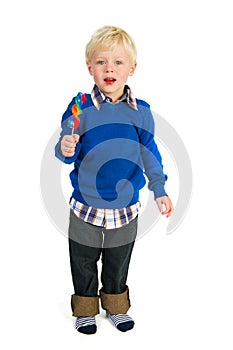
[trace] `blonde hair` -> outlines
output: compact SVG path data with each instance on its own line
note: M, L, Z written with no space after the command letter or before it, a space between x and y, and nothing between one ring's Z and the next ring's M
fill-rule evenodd
M122 44L129 55L131 59L134 64L136 62L137 52L135 44L133 40L127 32L122 29L118 27L112 26L105 26L96 30L96 31L92 36L90 40L86 46L86 50L85 54L86 58L86 62L90 62L93 54L96 50L113 50L117 45Z

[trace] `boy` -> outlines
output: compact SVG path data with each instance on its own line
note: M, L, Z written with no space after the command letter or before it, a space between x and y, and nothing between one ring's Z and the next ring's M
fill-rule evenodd
M56 146L56 156L65 163L74 163L74 169L70 175L71 181L74 189L70 202L69 247L72 277L75 292L71 298L71 302L73 314L76 318L76 328L80 333L93 334L97 329L95 317L99 312L99 300L108 317L116 328L124 332L133 328L134 322L127 312L130 306L129 290L126 284L129 264L137 232L137 222L139 207L139 191L145 184L144 171L149 181L148 186L154 193L155 199L161 213L169 218L173 211L172 203L164 189L166 178L162 169L161 157L154 140L154 127L153 118L149 106L146 102L134 98L130 89L126 84L128 77L133 75L136 68L136 49L132 38L121 28L106 26L95 32L86 47L86 61L89 72L93 77L95 84L91 94L86 94L81 107L80 124L76 134L66 125L76 98L72 100L62 118L62 131L59 141ZM98 296L98 278L97 263L102 255L102 266L101 277L102 287Z

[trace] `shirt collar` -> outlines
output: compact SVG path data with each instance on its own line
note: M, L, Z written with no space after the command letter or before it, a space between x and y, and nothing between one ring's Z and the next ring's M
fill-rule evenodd
M95 84L91 93L91 96L93 103L98 110L100 110L102 103L107 102L112 102L112 100L101 91L96 84ZM124 93L117 103L120 102L126 102L129 106L135 110L138 110L137 105L136 99L135 99L131 90L128 85L125 85L124 89Z

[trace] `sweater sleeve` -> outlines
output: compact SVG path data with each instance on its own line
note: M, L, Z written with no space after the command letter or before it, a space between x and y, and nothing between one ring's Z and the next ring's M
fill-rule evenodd
M139 133L141 149L141 152L144 168L145 173L148 179L148 186L149 190L153 191L155 199L163 196L167 196L165 189L165 184L167 177L163 171L162 158L154 138L154 121L153 116L149 107L144 109L143 118L144 116L143 125L140 129Z
M55 156L64 163L69 164L73 163L76 159L80 151L81 147L81 142L79 141L76 146L75 153L72 157L66 157L62 154L61 149L61 142L62 138L66 135L70 135L71 133L71 127L70 129L67 125L67 119L72 115L71 108L74 103L75 103L75 99L73 98L62 117L61 126L61 130L60 137L55 147Z

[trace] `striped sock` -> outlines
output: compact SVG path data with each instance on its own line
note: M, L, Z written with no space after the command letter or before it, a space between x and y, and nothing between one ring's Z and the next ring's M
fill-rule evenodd
M96 333L97 328L96 324L95 317L77 317L75 325L75 328L81 333L88 334L92 334Z
M107 314L107 316L116 327L118 329L123 332L127 331L133 328L134 326L134 322L130 316L126 314L116 314L110 315L112 314Z

